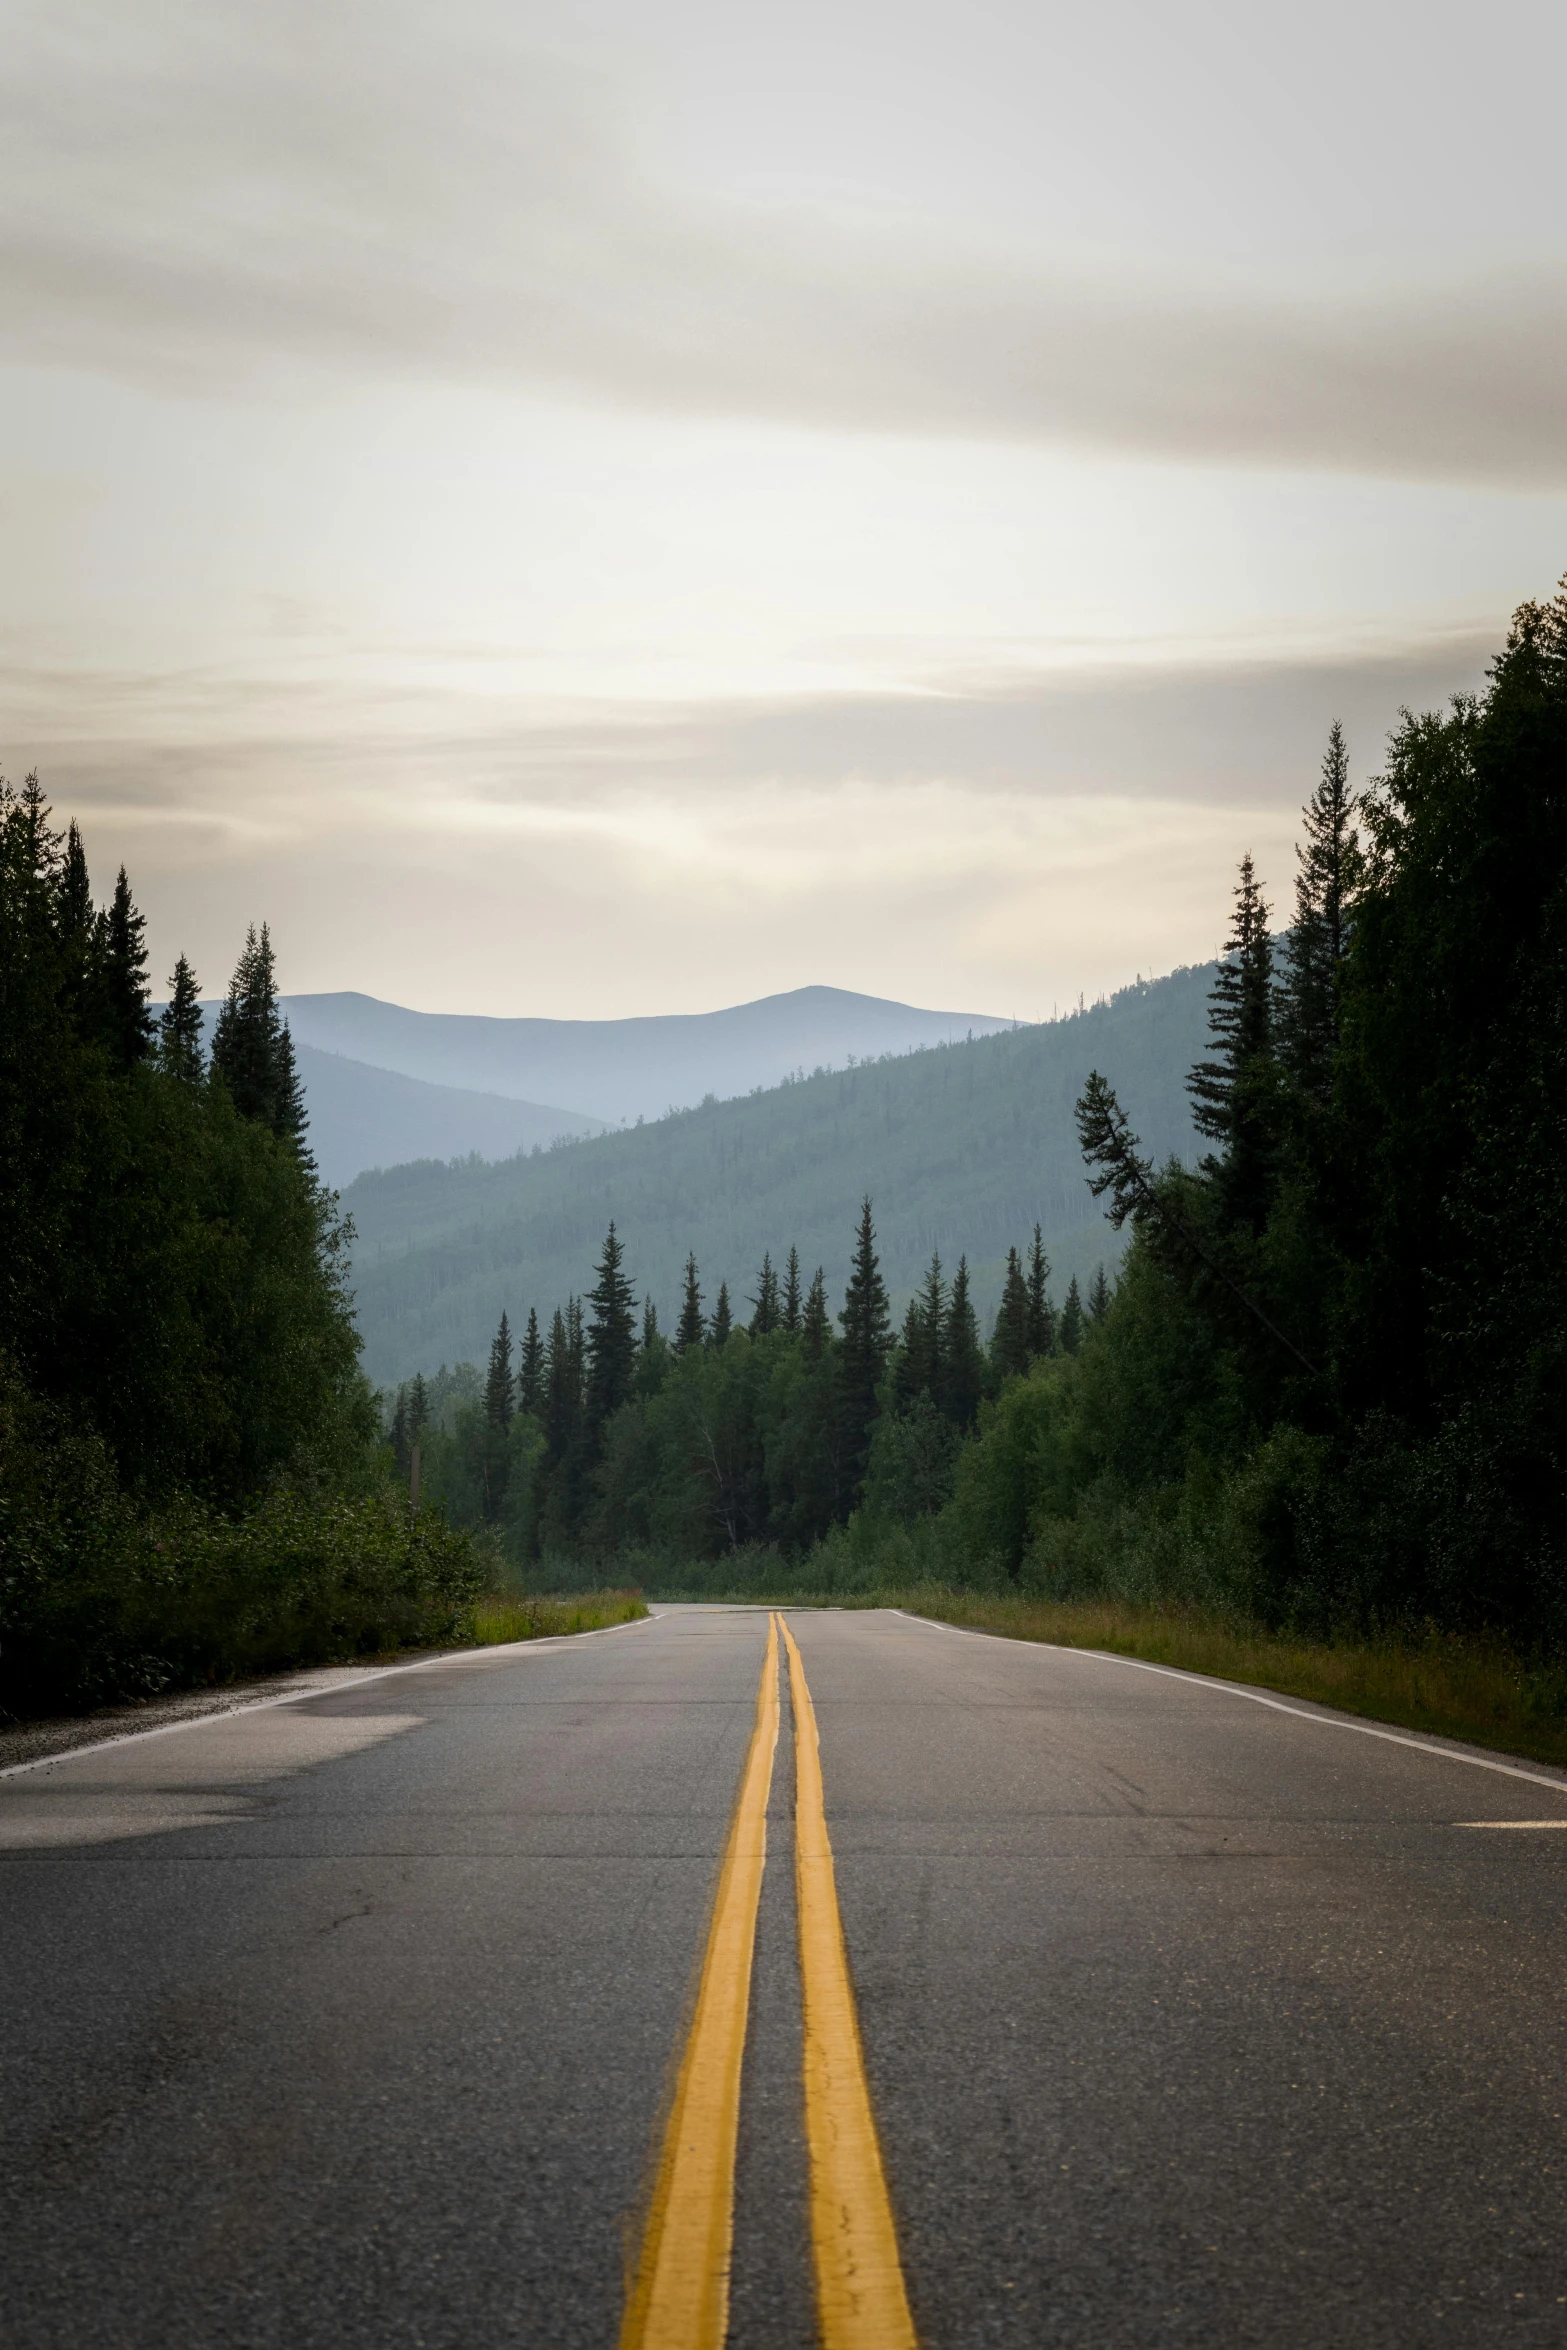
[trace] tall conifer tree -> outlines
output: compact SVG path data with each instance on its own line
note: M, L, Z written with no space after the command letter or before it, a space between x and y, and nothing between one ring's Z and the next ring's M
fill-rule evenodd
M827 1351L832 1337L826 1290L824 1269L819 1266L815 1271L802 1312L801 1327L802 1346L806 1359L812 1363L819 1362Z
M934 1252L926 1276L907 1309L900 1357L897 1368L897 1389L902 1403L911 1403L922 1393L936 1400L942 1395L945 1365L945 1333L946 1287L938 1251Z
M539 1328L536 1309L530 1307L525 1334L520 1353L518 1384L518 1407L524 1413L538 1418L542 1409L544 1348Z
M683 1354L702 1346L707 1331L703 1310L703 1295L699 1283L697 1262L693 1254L689 1254L685 1271L681 1311L677 1325L675 1342L676 1352Z
M158 1059L161 1069L188 1084L198 1084L204 1073L202 1046L202 1021L197 978L183 952L178 958L169 982L170 993L159 1019Z
M710 1334L710 1343L713 1349L721 1349L726 1346L732 1333L732 1316L726 1281L721 1281Z
M597 1281L587 1300L592 1319L587 1332L586 1421L596 1443L607 1421L631 1397L636 1366L637 1338L635 1310L637 1302L624 1271L623 1247L611 1220L597 1271Z
M758 1292L749 1300L754 1310L749 1326L750 1335L757 1338L766 1337L779 1327L781 1310L777 1274L771 1263L770 1252L764 1251L763 1263L759 1273Z
M877 1412L877 1390L885 1369L891 1340L889 1307L876 1251L872 1204L868 1196L863 1201L844 1305L838 1317L843 1331L838 1356L843 1433L842 1455L851 1483L858 1480L869 1452L870 1429Z
M984 1366L977 1322L971 1296L966 1256L961 1256L949 1293L946 1321L946 1376L942 1407L957 1428L966 1430L974 1425L983 1390Z
M118 871L114 894L106 914L100 918L99 964L104 1008L105 1040L117 1061L127 1069L150 1054L154 1029L149 1008L145 920L133 902L124 865Z
M1089 1321L1097 1325L1104 1321L1108 1313L1110 1301L1110 1291L1105 1268L1101 1261L1096 1267L1090 1287L1086 1310Z
M484 1397L486 1417L491 1426L504 1434L510 1427L514 1406L514 1382L512 1362L512 1344L507 1314L503 1309L490 1352Z
M791 1246L786 1269L781 1306L781 1321L783 1330L791 1336L799 1334L803 1304L800 1263L797 1247Z
M1009 1247L1001 1301L997 1313L990 1351L992 1368L997 1380L1003 1382L1026 1372L1032 1355L1030 1343L1030 1300L1025 1276L1015 1247Z
M1066 1299L1059 1319L1058 1336L1061 1352L1074 1356L1080 1347L1084 1326L1084 1316L1077 1280L1074 1274L1069 1283Z
M1303 840L1297 847L1295 920L1286 940L1284 977L1279 1006L1280 1041L1285 1062L1298 1086L1323 1101L1331 1090L1333 1062L1338 1043L1340 980L1348 950L1354 902L1363 883L1365 867L1355 820L1358 802L1349 784L1347 753L1340 724L1334 721L1317 788L1303 811Z
M1273 978L1269 916L1249 851L1242 859L1235 891L1232 927L1209 997L1210 1058L1194 1067L1186 1083L1194 1103L1194 1122L1202 1134L1221 1145L1220 1153L1204 1163L1219 1179L1225 1206L1231 1218L1256 1230L1266 1213L1271 1164Z
M1041 1226L1036 1222L1029 1254L1027 1282L1028 1294L1028 1330L1030 1355L1037 1358L1049 1356L1054 1350L1054 1317L1047 1289L1050 1267L1043 1244Z

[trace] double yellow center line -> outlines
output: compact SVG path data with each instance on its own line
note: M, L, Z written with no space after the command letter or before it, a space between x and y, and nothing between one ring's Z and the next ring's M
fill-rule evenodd
M810 2167L810 2214L819 2325L824 2350L914 2350L914 2336L866 2076L827 1830L816 1718L798 1645L776 1613L770 1619L753 1731L721 1870L694 2014L677 2080L635 2276L621 2332L620 2350L721 2350L726 2335L741 2074L757 1916L766 1851L766 1817L779 1724L778 1645L780 1631L788 1654L796 1752L796 1878L804 2034L805 2121Z

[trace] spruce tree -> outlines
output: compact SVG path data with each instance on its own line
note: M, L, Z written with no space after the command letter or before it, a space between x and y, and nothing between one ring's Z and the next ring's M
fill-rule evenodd
M1043 1245L1041 1227L1036 1222L1029 1254L1027 1281L1029 1350L1032 1357L1048 1357L1054 1351L1054 1317L1047 1290L1050 1267Z
M524 1339L520 1353L518 1377L518 1409L537 1419L540 1415L543 1399L544 1348L539 1329L536 1309L530 1307Z
M168 1074L187 1084L198 1084L204 1073L202 1046L202 1021L197 978L184 954L180 954L169 982L170 994L159 1018L158 1064Z
M843 1333L838 1356L842 1410L843 1458L851 1483L857 1482L868 1456L870 1431L877 1409L877 1393L890 1349L890 1314L876 1250L872 1205L868 1195L863 1201L848 1285L839 1318Z
M784 1331L791 1336L798 1334L801 1326L802 1304L801 1271L797 1247L791 1246L788 1259L781 1303L781 1325Z
M421 1373L416 1375L410 1386L408 1406L408 1434L410 1445L418 1441L429 1421L428 1393L424 1377Z
M641 1352L644 1358L651 1357L657 1347L660 1336L656 1307L652 1298L649 1294L644 1300L641 1339Z
M512 1344L507 1314L503 1309L490 1352L484 1398L485 1416L491 1427L504 1434L510 1427L514 1406L514 1382L512 1362Z
M147 1056L152 1048L153 1026L149 1008L145 921L132 900L126 870L121 865L110 907L100 919L99 953L105 1040L114 1058L127 1069Z
M704 1297L699 1285L697 1262L693 1254L689 1254L685 1271L682 1305L676 1331L675 1346L677 1352L683 1354L702 1346L705 1337L706 1325L702 1307Z
M1002 1296L995 1323L990 1352L991 1369L999 1383L1027 1372L1032 1353L1030 1342L1030 1301L1026 1279L1015 1247L1009 1247Z
M306 1117L291 1037L278 1002L274 953L267 924L258 933L252 925L214 1029L211 1058L213 1074L222 1080L238 1110L295 1147L308 1164L304 1143Z
M721 1282L710 1335L710 1344L713 1349L721 1349L726 1346L732 1333L732 1317L726 1282Z
M596 1444L607 1422L632 1394L637 1352L636 1299L624 1271L622 1244L611 1220L597 1270L597 1281L587 1300L592 1320L587 1332L585 1412L588 1430Z
M824 1269L819 1266L814 1274L802 1313L801 1326L802 1347L807 1360L813 1363L820 1361L827 1350L832 1337L826 1290Z
M55 880L55 928L59 951L61 1008L69 1013L83 1034L96 1034L100 1024L99 929L92 902L89 876L81 835L74 820L68 826L63 853Z
M407 1476L410 1464L410 1451L408 1397L406 1385L400 1385L397 1390L389 1437L395 1465L400 1476Z
M922 1392L937 1400L942 1392L945 1361L945 1332L946 1288L938 1252L934 1252L927 1273L907 1310L897 1371L897 1390L901 1401L910 1405Z
M1280 1041L1285 1065L1301 1089L1320 1101L1329 1095L1339 1032L1339 993L1354 904L1366 870L1355 823L1358 802L1349 785L1347 753L1340 724L1333 722L1316 792L1303 811L1303 840L1297 849L1295 920L1286 940L1284 979L1279 1002Z
M1110 1305L1110 1290L1103 1262L1097 1264L1091 1284L1087 1304L1088 1319L1095 1324L1101 1324L1105 1319Z
M754 1308L748 1331L753 1338L770 1336L779 1326L781 1311L777 1274L771 1263L770 1252L765 1252L758 1280L758 1293L748 1301Z
M966 1257L961 1255L949 1295L946 1318L946 1361L944 1393L939 1400L950 1422L965 1431L974 1425L983 1390L984 1366L976 1317L972 1303Z
M1205 1170L1218 1180L1224 1206L1231 1220L1258 1229L1266 1213L1271 1167L1273 979L1269 916L1249 851L1240 863L1231 931L1209 997L1210 1058L1194 1067L1187 1081L1198 1131L1221 1145L1220 1153L1204 1161Z
M1075 1355L1080 1346L1084 1325L1083 1310L1075 1274L1070 1281L1064 1306L1059 1321L1058 1338L1062 1354Z

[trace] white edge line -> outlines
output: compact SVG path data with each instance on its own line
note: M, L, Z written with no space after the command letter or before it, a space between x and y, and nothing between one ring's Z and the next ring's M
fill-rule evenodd
M526 1641L492 1644L440 1653L405 1664L382 1667L343 1682L250 1701L76 1746L0 1767L2 1779L142 1741L234 1719L258 1711L342 1694L388 1677L444 1665L488 1660L508 1655L520 1656L610 1633L634 1629L653 1620L652 1615L582 1633L549 1635Z
M1261 1693L1246 1686L1148 1662L1118 1654L980 1631L894 1608L888 1611L910 1622L968 1637L997 1640L1015 1649L1047 1649L1054 1655L1081 1657L1121 1665L1181 1681L1257 1704L1302 1720L1397 1744L1424 1754L1505 1775L1567 1795L1567 1778L1548 1776L1464 1750L1458 1746L1439 1743L1351 1719L1331 1710L1310 1710ZM1468 1826L1492 1823L1456 1823Z

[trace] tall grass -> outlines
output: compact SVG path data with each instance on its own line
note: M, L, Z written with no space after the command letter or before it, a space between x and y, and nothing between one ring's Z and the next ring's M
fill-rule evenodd
M1298 1639L1197 1610L1135 1605L1114 1600L1062 1602L928 1587L885 1593L850 1603L896 1605L938 1620L1023 1640L1103 1650L1313 1701L1379 1721L1567 1767L1567 1663L1522 1657L1498 1642L1434 1632L1419 1640L1317 1642Z
M639 1590L620 1589L565 1596L492 1596L478 1602L471 1615L471 1637L476 1646L496 1645L601 1629L646 1617L649 1610Z

